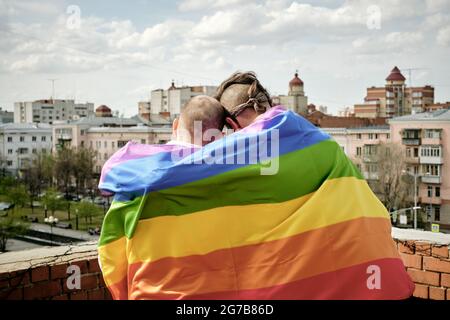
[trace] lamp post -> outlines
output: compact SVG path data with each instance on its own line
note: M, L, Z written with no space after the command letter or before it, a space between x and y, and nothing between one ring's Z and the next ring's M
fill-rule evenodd
M51 232L50 233L50 246L53 246L52 236L53 232L52 234L53 223L54 224L58 223L58 218L51 216L49 217L44 219L44 222L50 225Z
M413 213L414 225L414 229L417 229L417 202L418 198L417 185L417 178L421 176L417 173L412 174L409 171L403 170L402 173L407 174L414 177L414 202Z

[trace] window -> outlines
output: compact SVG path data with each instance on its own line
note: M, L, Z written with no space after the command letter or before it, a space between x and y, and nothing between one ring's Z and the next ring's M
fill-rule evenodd
M7 140L8 142L12 142L13 141L12 137L8 137Z
M104 148L107 148L107 141L104 141Z
M387 133L387 138L389 141L390 137L390 133Z
M107 160L108 158L108 154L106 153L104 153L104 160Z
M357 156L361 156L362 152L361 153L362 148L361 147L357 147L356 150L356 152Z
M125 146L128 141L120 141L120 139L117 143L117 147L120 148L124 146Z
M25 137L21 136L20 137L20 142L24 142L25 141Z
M411 156L411 148L406 148L406 157L410 158Z
M432 176L440 176L440 166L438 165L430 165L428 164L423 166L423 174L428 174Z
M362 134L357 134L357 139L361 140L362 138Z
M427 189L427 194L428 198L431 198L432 196L433 191L433 187L432 186L428 186Z
M8 154L12 154L13 152L13 150L12 149L8 149Z
M33 154L36 154L37 153L37 149L35 148L33 148L32 151Z
M32 136L32 140L33 142L37 141L37 137L36 136Z
M41 139L42 142L45 142L46 140L46 136L42 136Z
M80 144L83 149L84 147L84 141L80 141L82 142Z
M435 206L434 209L435 207L434 214L434 220L436 221L440 221L440 206Z
M425 129L425 138L434 139L440 139L441 137L441 130L439 129Z
M419 148L414 148L414 156L416 159L419 155Z
M41 150L42 154L46 154L47 152L47 150L45 149L43 149Z
M141 139L141 144L145 144L146 142L146 140L145 139Z
M374 139L374 134L373 133L369 133L369 138L370 140Z
M11 162L13 161L8 160L7 162L7 166L11 167L13 163Z
M440 197L440 187L435 187L435 195L436 197Z

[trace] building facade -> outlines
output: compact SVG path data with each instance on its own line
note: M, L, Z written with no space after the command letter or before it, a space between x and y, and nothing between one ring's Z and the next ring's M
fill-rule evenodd
M1 107L0 109L0 124L10 123L14 122L14 113L6 110L3 110Z
M367 88L367 93L363 104L355 104L354 109L355 117L369 117L367 118L384 117L391 118L395 116L399 116L422 112L426 110L428 106L434 104L434 87L428 85L423 87L407 87L405 83L406 79L398 68L399 67L395 67L388 76L384 87L375 87Z
M50 153L52 149L52 130L50 125L44 124L9 123L0 125L0 163L2 170L2 174L8 173L14 175L19 174L29 166L34 155L41 153Z
M94 115L94 104L89 102L83 103L77 103L73 100L66 100L51 99L47 100L38 100L30 102L16 102L14 105L14 123L46 123L51 124L56 121L67 120L73 120Z
M74 121L61 121L53 124L52 128L53 142L53 150L55 151L63 147L77 148L81 147L86 148L90 148L96 151L96 156L94 168L94 172L99 174L103 165L112 155L129 141L133 141L145 144L160 144L168 142L171 139L172 127L169 121L162 124L150 123L138 117L130 118L120 118L107 115L99 117L90 117L84 118ZM106 106L101 106L96 109L98 115L101 111L107 114Z
M408 171L412 174L417 174L420 179L419 187L419 202L426 211L433 222L441 224L446 229L450 228L450 109L441 110L394 118L389 120L391 131L392 141L402 145L405 150L408 164Z
M296 72L293 79L289 82L289 86L288 95L281 95L272 97L273 103L275 105L282 105L291 110L303 116L305 116L308 112L308 99L304 91L304 83L299 77L297 72Z
M159 89L151 91L151 99L150 103L151 107L151 114L168 114L171 118L175 117L179 115L184 105L193 97L199 95L206 95L211 96L215 94L217 87L215 86L188 86L176 87L173 81L171 85L167 90Z

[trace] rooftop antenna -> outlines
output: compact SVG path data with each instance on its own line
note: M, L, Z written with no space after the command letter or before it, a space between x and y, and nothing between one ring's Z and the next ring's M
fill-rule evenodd
M47 79L52 82L52 94L51 98L52 102L54 102L55 96L55 81L60 80L58 79Z
M429 68L405 68L400 71L403 71L408 72L408 77L409 87L412 87L412 72L414 71L421 70L425 70Z

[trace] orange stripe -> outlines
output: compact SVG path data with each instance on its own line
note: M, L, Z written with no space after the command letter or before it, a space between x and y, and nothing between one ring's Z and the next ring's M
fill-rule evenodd
M194 255L176 258L165 258L152 262L141 262L130 265L128 270L130 299L150 299L163 296L182 298L195 294L254 289L274 286L295 281L377 259L388 258L399 258L390 234L390 223L388 219L364 217L303 233L283 239L258 244L219 250L203 255Z

